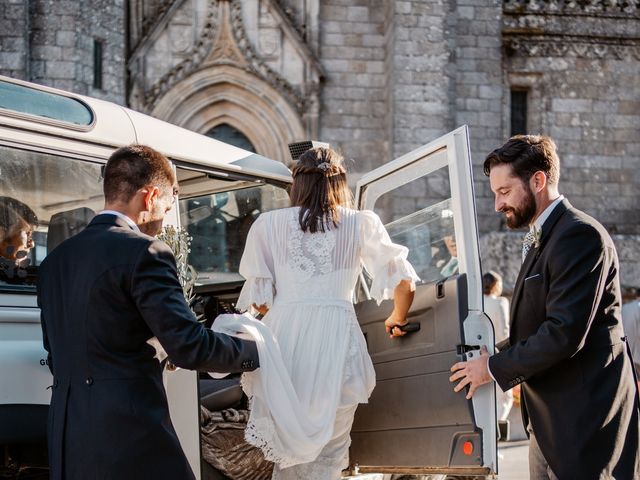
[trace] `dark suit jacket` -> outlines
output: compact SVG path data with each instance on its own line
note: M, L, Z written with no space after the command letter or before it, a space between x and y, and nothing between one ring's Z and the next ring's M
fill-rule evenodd
M522 382L523 416L525 424L529 421L546 460L559 479L609 479L628 480L640 478L638 397L631 360L624 340L620 312L621 303L618 260L615 248L606 230L594 219L571 207L565 199L553 211L543 226L539 247L530 249L517 279L512 302L510 339L502 347L501 351L489 359L489 368L500 387L505 391Z
M156 335L174 364L182 368L239 372L256 368L258 364L256 344L212 332L198 323L185 301L177 275L174 257L168 246L159 240L134 231L121 219L112 215L97 215L85 230L61 244L47 256L40 268L38 299L42 312L42 328L54 379L49 419L49 457L52 480L67 479L89 480L93 479L136 480L146 478L174 480L194 478L171 422L159 362L154 358L155 350L145 342Z

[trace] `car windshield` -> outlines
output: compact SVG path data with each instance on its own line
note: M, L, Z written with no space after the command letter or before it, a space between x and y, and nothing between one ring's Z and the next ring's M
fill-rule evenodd
M243 281L238 271L248 232L252 224L261 213L272 210L289 206L289 197L285 188L268 184L245 181L232 181L186 174L178 168L178 178L182 180L180 191L189 194L188 198L181 198L179 204L180 222L192 238L187 262L196 269L199 285ZM206 194L192 192L203 192L208 189L213 192Z

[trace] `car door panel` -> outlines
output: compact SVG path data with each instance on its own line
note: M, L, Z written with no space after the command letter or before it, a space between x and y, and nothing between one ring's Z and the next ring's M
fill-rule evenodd
M461 434L473 434L475 429L473 411L464 396L454 393L452 388L442 390L440 386L448 384L451 365L460 359L455 349L461 337L459 319L467 316L466 275L460 275L449 279L440 285L433 284L417 286L411 314L407 318L409 322L420 322L420 330L400 338L390 339L384 328L384 320L392 308L392 302L385 302L379 309L372 300L357 305L357 314L370 351L376 352L371 356L376 369L377 385L368 403L360 406L357 412L352 432L353 446L351 452L351 462L367 466L376 471L381 471L379 458L392 458L397 465L450 467L454 461L461 462L451 451L452 444L441 440ZM481 458L462 456L463 465L481 465ZM408 435L419 441L420 448L407 449ZM446 293L439 299L438 289Z
M471 401L466 399L464 392L455 393L449 379L451 366L458 361L477 357L481 344L493 351L493 328L487 316L483 314L479 254L467 129L462 127L364 176L357 184L357 204L360 209L371 209L380 215L393 241L405 245L409 251L409 258L422 280L416 285L415 297L407 319L420 324L420 330L392 340L384 330L384 321L393 309L393 302L387 301L378 306L368 296L367 280L364 275L356 310L376 372L377 383L368 404L359 405L353 425L350 463L362 472L425 473L450 473L464 475L497 473L497 450L494 388L492 384L481 387Z

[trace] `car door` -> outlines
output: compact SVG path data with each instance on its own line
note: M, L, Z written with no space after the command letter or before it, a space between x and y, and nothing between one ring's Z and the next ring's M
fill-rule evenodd
M360 209L371 209L380 215L393 241L409 248L409 259L420 277L408 319L420 329L401 338L390 339L384 328L384 321L391 311L393 301L386 301L379 307L368 296L369 276L363 273L356 301L356 311L376 370L377 384L368 403L359 406L353 425L350 458L352 468L360 472L473 475L497 473L497 444L495 393L493 383L482 386L471 400L466 400L464 392L455 393L449 380L451 366L459 360L477 358L480 346L485 345L493 353L494 333L490 320L483 312L479 251L467 126L464 126L367 174L357 182L357 204Z

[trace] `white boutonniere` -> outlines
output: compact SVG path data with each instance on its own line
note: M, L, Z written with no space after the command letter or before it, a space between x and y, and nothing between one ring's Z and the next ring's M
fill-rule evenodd
M542 230L537 228L535 228L534 231L534 241L533 245L535 249L538 249L540 245L540 241L542 233Z

